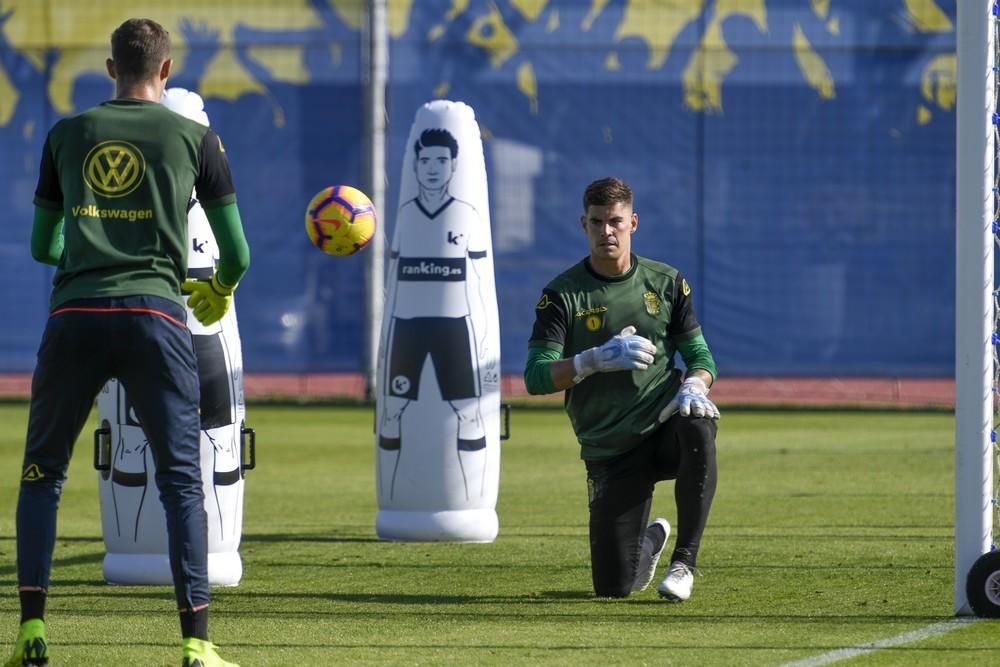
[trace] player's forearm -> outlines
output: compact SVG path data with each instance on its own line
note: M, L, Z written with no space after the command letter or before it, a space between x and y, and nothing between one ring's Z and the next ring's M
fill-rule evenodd
M247 271L250 261L250 252L244 233L238 209L234 202L217 208L204 209L219 248L220 257L217 269L217 275L220 282L227 286L235 286Z
M574 379L577 373L574 366L574 359L570 357L551 362L548 368L551 380L556 392L568 389L575 385Z
M701 332L690 338L677 341L677 345L685 366L688 370L687 376L690 377L694 371L702 371L706 385L710 387L717 375L716 363Z
M36 261L51 265L58 265L63 252L64 241L62 232L63 222L63 215L61 211L43 208L35 206L33 226L31 238L31 250L32 256Z
M524 380L527 391L534 395L553 393L565 388L556 385L551 369L553 365L560 363L560 352L539 346L529 347L528 356L524 373ZM570 359L570 367L572 363Z

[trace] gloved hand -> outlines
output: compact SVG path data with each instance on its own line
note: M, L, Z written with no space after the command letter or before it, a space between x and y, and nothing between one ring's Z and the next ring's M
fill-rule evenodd
M661 412L657 420L662 423L667 421L677 411L683 416L693 415L697 417L705 417L715 419L720 418L720 413L717 407L707 396L709 389L704 381L695 375L684 380L675 396Z
M635 335L636 330L635 326L628 326L615 336L600 346L587 349L574 356L573 362L576 375L573 379L574 383L578 383L587 377L597 372L603 372L627 370L645 370L654 360L656 348L652 342L641 336Z
M228 287L219 282L217 274L213 274L209 281L202 281L191 279L185 280L181 287L182 292L191 294L187 301L187 305L191 308L195 317L201 324L206 326L216 323L224 317L232 303L232 295L237 286Z

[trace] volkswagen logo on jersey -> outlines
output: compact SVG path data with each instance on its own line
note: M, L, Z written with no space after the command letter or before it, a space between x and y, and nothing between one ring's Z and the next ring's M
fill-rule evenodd
M99 143L91 149L84 160L83 171L84 180L90 189L99 195L109 198L116 198L126 196L135 190L143 180L145 169L145 160L140 150L132 144L124 141L112 140Z

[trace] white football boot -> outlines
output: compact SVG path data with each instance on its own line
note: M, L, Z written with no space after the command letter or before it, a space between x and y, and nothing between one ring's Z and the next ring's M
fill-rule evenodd
M639 563L635 580L631 592L639 592L645 590L654 578L658 561L667 543L670 533L670 525L664 518L656 518L647 525L641 548ZM658 530L652 530L656 527L662 527L663 535L662 541L657 539Z
M682 602L688 599L692 593L694 574L692 568L679 561L674 561L670 566L665 577L658 586L659 596L671 602Z

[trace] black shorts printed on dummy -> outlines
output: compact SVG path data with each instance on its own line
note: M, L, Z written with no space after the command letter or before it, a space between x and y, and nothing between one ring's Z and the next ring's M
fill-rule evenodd
M467 318L426 317L422 318L393 318L390 336L390 356L387 381L388 393L393 396L414 400L418 398L421 371L428 355L433 366L442 399L446 401L480 396L478 376L472 362L474 347Z

